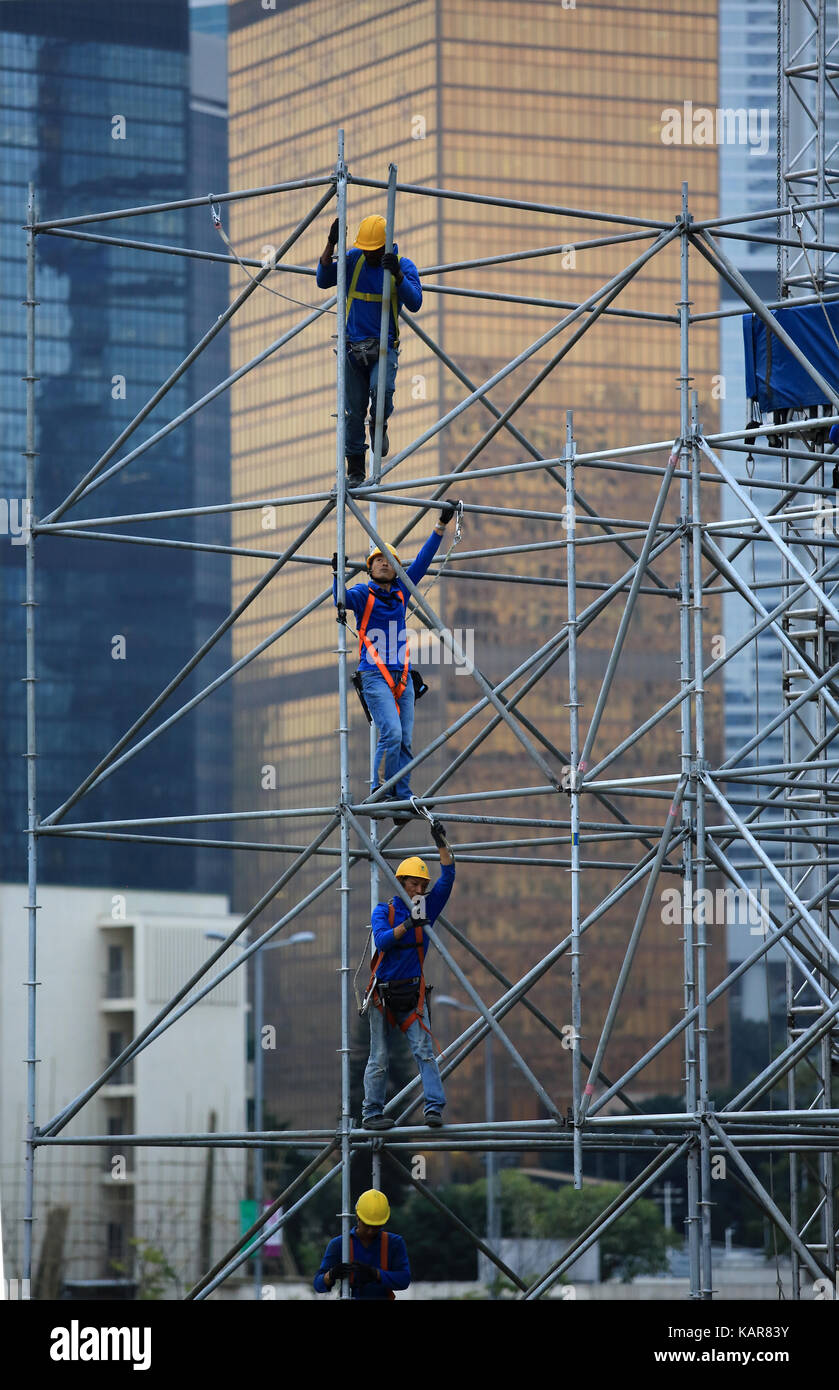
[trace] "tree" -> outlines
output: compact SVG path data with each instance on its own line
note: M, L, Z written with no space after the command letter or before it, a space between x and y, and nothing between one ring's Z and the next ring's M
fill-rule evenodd
M144 1301L156 1301L162 1299L168 1286L173 1286L175 1298L179 1298L181 1294L181 1285L177 1272L169 1263L164 1252L147 1240L135 1237L129 1239L129 1245L133 1247L135 1254L134 1267L126 1262L112 1261L112 1266L115 1271L130 1277L133 1273L137 1283L137 1299Z
M665 1230L661 1215L655 1203L645 1199L637 1199L617 1221L599 1236L601 1279L618 1278L628 1283L637 1275L663 1273L667 1267L667 1249L670 1244L680 1244ZM585 1230L624 1189L619 1183L606 1183L584 1187L580 1191L568 1186L558 1193L559 1234L572 1238Z

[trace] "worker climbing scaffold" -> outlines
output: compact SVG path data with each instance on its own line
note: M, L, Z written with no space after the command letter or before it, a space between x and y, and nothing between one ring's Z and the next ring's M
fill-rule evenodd
M406 621L406 596L399 586L390 556L375 547L367 557L368 582L346 589L345 607L354 614L359 640L359 665L355 682L368 716L377 725L378 741L375 757L375 776L379 779L381 760L385 761L384 776L389 782L413 759L412 741L416 692L425 693L419 673L412 670ZM439 521L417 556L406 568L407 576L417 585L425 575L455 510L454 505L446 504L442 509ZM400 800L409 800L412 796L408 777L403 777L395 784L394 797ZM334 603L338 606L337 555L332 556ZM405 824L414 812L404 811L393 817L398 825ZM394 547L388 549L401 565L401 560Z
M346 253L347 294L346 309L345 448L349 486L361 486L365 480L366 447L365 422L369 404L371 446L372 450L379 368L379 339L384 271L391 271L391 312L388 317L388 337L384 410L384 428L381 453L386 456L389 449L387 422L392 413L399 352L399 311L403 306L416 313L422 305L422 290L417 267L406 257L399 257L396 244L391 252L385 252L386 224L382 215L369 215L361 221L354 247ZM337 283L337 262L334 257L340 231L337 217L333 222L317 267L316 281L319 288L329 288Z
M441 874L429 892L430 874L425 861L414 855L400 862L395 875L413 905L409 908L400 896L375 906L371 927L375 948L370 981L362 1007L370 1022L370 1054L365 1071L362 1122L365 1129L380 1130L391 1128L394 1122L384 1111L391 1044L397 1030L406 1035L418 1066L423 1089L425 1122L431 1127L440 1127L446 1102L431 1033L424 965L430 940L424 928L434 922L448 900L455 880L454 858L442 824L431 818L431 834L440 852Z

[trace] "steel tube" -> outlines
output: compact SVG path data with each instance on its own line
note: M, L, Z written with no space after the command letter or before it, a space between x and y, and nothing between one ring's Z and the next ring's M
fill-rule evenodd
M383 269L377 385L373 448L372 481L377 484L381 476L385 397L385 386L387 374L389 327L391 308L391 295L393 278L389 270ZM393 247L397 166L391 162L389 166L386 217L386 232L385 251L390 254Z
M35 832L38 823L37 804L37 731L35 690L37 675L35 632L36 585L35 544L30 522L35 518L37 441L36 432L36 249L34 225L37 211L34 187L30 182L28 193L26 240L26 364L25 373L26 437L25 460L27 527L25 560L26 736L27 854L27 898L26 1063L26 1106L24 1164L23 1258L22 1264L23 1288L27 1291L31 1288L34 1234L34 1174L35 1152L32 1141L36 1131L37 1029L37 844Z
M39 232L82 225L86 223L104 221L196 207L208 206L212 203L220 204L310 187L319 187L334 181L332 176L325 177L321 176L264 186L259 188L172 201L168 202L83 215L35 224L35 230Z
M272 271L273 263L268 262L239 293L225 311L218 317L183 361L168 377L81 480L74 487L64 501L44 519L53 523L86 492L88 485L101 471L126 440L150 413L192 364ZM275 259L279 260L333 197L331 189L297 225L278 251Z

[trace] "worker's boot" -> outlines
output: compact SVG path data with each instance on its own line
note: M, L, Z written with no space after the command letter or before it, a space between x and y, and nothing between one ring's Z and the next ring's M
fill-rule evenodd
M364 484L365 480L365 454L347 454L347 480L350 487L360 486Z
M393 1127L395 1123L393 1117L382 1115L371 1116L362 1120L362 1127L368 1130L387 1130Z

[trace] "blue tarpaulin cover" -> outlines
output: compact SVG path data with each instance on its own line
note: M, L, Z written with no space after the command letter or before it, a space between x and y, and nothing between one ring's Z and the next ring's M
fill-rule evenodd
M747 397L757 400L762 411L830 404L823 393L775 335L756 315L745 315L743 321ZM774 311L774 317L821 375L835 388L839 388L839 354L826 319L827 314L834 332L839 340L839 303L828 303L786 308Z

